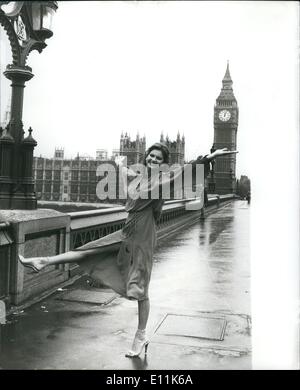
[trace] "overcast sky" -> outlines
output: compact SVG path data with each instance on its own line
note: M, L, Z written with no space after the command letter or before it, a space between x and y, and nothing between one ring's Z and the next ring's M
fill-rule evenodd
M249 166L254 153L252 149L263 133L284 132L284 128L293 125L295 98L293 94L297 59L296 2L243 2L236 1L132 2L69 2L59 2L59 8L53 20L54 36L48 40L48 47L41 53L31 52L28 62L36 76L26 85L23 116L25 128L32 126L38 144L34 155L52 156L56 146L64 147L66 157L73 157L78 153L94 156L97 148L118 149L121 130L127 131L134 139L137 131L146 135L147 146L159 139L162 130L174 140L178 130L186 136L186 159L191 159L209 151L213 141L213 112L215 101L220 91L228 59L234 88L240 111L238 134L237 174L250 174ZM2 77L1 92L1 109L3 118L9 82ZM2 64L4 56L2 47Z
M162 130L174 140L178 130L186 136L186 158L191 159L210 150L213 140L213 108L222 85L222 79L229 59L234 91L240 108L238 135L237 175L246 174L251 177L251 291L253 326L252 338L254 367L277 369L299 367L299 203L299 3L295 1L281 1L251 2L241 1L125 2L60 2L53 26L54 34L43 53L31 53L28 62L36 76L26 84L23 121L25 129L32 125L38 144L34 154L52 157L56 146L64 146L66 157L74 157L78 153L94 156L97 148L118 149L121 130L128 131L134 138L137 131L147 136L147 146L159 139ZM0 75L0 102L2 118L8 101L9 82ZM0 29L1 74L9 59L4 31Z

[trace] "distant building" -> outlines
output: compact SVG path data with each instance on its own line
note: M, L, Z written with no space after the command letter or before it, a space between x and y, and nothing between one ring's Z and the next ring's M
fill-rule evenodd
M132 165L141 162L146 150L146 141L145 136L141 137L137 133L136 138L133 142L127 133L121 134L120 141L120 148L113 150L111 159L107 159L107 151L99 148L96 152L96 158L86 155L78 155L72 159L65 159L63 148L55 148L54 158L34 157L33 168L35 183L35 191L38 200L55 201L82 202L103 202L97 197L96 190L98 182L105 177L107 173L100 177L96 176L98 166L108 163L115 167L114 158L119 155L127 157L127 164ZM176 141L170 141L168 137L163 142L169 147L170 153L170 163L183 165L184 161L184 136L181 138L178 132ZM109 176L110 183L115 189L117 198L119 191L119 183L118 170L114 170L117 172L115 176L113 174ZM109 199L109 203L115 201L119 203L119 199Z
M140 137L138 132L134 141L132 141L130 136L126 132L124 136L123 132L122 132L120 140L120 148L119 152L121 156L126 156L127 158L127 165L132 165L141 162L146 150L146 140L145 136L141 137Z
M59 160L63 160L64 158L64 149L62 148L55 148L55 150L54 159Z
M229 69L229 62L222 82L222 88L215 105L214 110L214 142L211 151L212 152L217 149L227 148L230 150L236 150L237 142L238 117L239 113L238 104L233 92L232 85L233 84ZM226 156L220 157L213 163L213 168L208 183L209 192L220 194L234 193L236 190L236 155L230 155Z
M34 157L33 165L34 167L35 191L38 200L82 202L100 202L96 194L96 190L97 184L101 178L96 176L97 167L102 164L106 163L115 164L112 160L98 160L89 156L80 156L79 153L75 159L64 159L64 149L56 148L54 158ZM117 189L117 176L114 185L115 183ZM111 199L108 201L112 202L115 200Z
M96 160L108 160L108 151L105 149L98 149L96 152Z
M166 145L168 148L170 152L170 159L169 163L172 165L173 164L179 164L183 166L184 165L185 153L185 139L184 135L181 137L179 132L178 131L176 141L170 141L168 134L165 139L163 133L161 133L160 142Z
M237 180L237 186L236 193L243 198L244 198L248 195L247 194L251 192L251 182L249 178L245 175L241 175L239 180Z
M112 158L113 160L120 155L120 150L118 149L113 149L112 152L111 160Z

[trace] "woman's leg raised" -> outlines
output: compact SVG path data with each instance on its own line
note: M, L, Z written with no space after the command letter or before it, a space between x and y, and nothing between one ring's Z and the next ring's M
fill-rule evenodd
M71 251L53 256L45 257L41 257L25 258L19 254L19 259L22 264L23 265L32 269L37 272L38 272L45 267L51 265L62 264L67 263L71 263L73 262L78 263L86 259L90 255L97 254L97 249L89 249L91 250L79 251Z

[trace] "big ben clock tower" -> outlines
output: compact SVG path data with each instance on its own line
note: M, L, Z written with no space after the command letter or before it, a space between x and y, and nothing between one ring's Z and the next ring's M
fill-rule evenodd
M232 81L229 70L229 63L227 63L227 67L225 75L222 81L222 88L215 105L214 110L214 142L213 149L227 148L230 150L236 150L237 140L238 116L238 108L237 101L234 95L232 87L233 82ZM218 194L223 194L234 193L236 189L236 154L220 157L215 160L213 177L214 185L214 192Z

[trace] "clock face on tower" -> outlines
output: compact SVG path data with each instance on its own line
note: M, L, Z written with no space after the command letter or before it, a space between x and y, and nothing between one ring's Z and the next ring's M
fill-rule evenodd
M219 115L219 119L224 122L228 121L230 119L231 115L229 111L227 110L224 110L220 111Z

